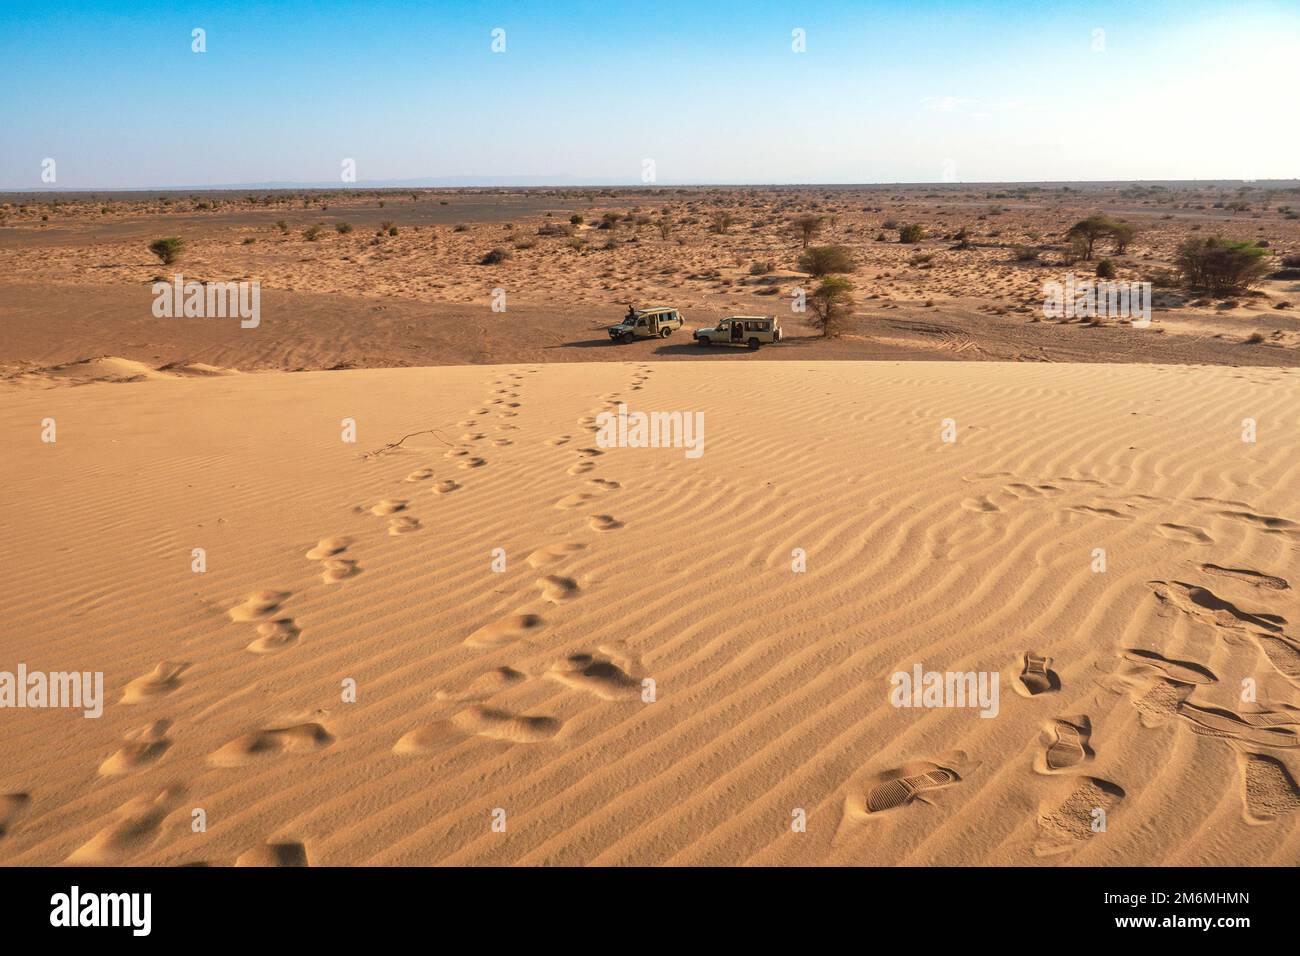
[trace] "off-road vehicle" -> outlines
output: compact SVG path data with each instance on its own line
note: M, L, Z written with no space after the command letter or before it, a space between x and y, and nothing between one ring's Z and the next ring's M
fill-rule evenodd
M733 316L723 319L714 327L697 329L693 334L698 345L728 344L745 345L751 349L758 349L761 345L778 342L782 336L779 322L774 315L766 316Z
M638 338L667 338L673 330L683 328L684 321L679 311L672 307L652 307L637 309L629 308L628 313L619 324L609 327L608 332L611 338L615 341L626 343Z

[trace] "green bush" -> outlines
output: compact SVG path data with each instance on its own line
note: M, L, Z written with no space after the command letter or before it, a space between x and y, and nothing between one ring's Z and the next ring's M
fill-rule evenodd
M1217 236L1206 238L1194 238L1186 240L1178 247L1175 262L1184 284L1189 289L1217 297L1243 293L1263 278L1269 270L1266 251L1249 242L1229 240Z
M1115 278L1117 274L1117 269L1113 261L1107 258L1098 262L1096 270L1096 276L1101 279L1111 280Z
M911 244L918 243L926 238L926 231L923 226L915 224L902 226L899 230L899 242L905 244Z
M799 257L799 267L810 274L819 277L834 273L849 273L855 270L851 252L847 247L836 245L809 247Z
M153 254L165 265L169 265L178 260L185 246L185 241L179 237L167 237L154 240L148 247L149 251Z

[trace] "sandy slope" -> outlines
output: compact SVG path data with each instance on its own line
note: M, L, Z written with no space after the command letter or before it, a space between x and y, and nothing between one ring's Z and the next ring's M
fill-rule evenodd
M104 670L109 704L98 721L51 710L0 710L0 862L259 863L911 863L1300 863L1300 651L1297 646L1300 527L1300 394L1296 372L1279 369L786 361L777 363L551 365L183 376L70 388L6 388L0 422L5 452L4 536L0 538L0 668ZM643 410L705 412L705 454L689 461L680 449L593 449L590 417L620 398ZM999 672L1000 713L890 707L889 675L919 663L926 669ZM1026 650L1051 658L1037 695L1018 682ZM340 441L340 420L357 419L358 443ZM44 417L57 419L57 444L39 442ZM1240 441L1244 417L1258 420L1259 441ZM207 572L191 572L191 548L206 548ZM956 420L956 444L939 441L944 418ZM1088 828L1095 807L1107 811L1105 833ZM205 810L207 832L191 832L193 809ZM506 810L507 832L492 832L493 809ZM1095 548L1107 550L1107 571L1091 571ZM793 549L807 552L807 571L791 571ZM1244 678L1256 681L1256 702L1240 700ZM505 549L506 571L492 571L493 548ZM806 811L807 832L791 830L794 810ZM356 680L356 703L340 700L346 680Z

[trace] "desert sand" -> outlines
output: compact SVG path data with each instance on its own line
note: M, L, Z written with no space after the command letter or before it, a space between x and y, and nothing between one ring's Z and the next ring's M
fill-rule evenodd
M104 672L106 704L98 720L65 710L6 710L0 744L0 864L198 864L1288 864L1300 863L1300 602L1300 392L1294 369L1021 362L651 361L237 373L192 352L170 370L140 353L95 360L86 378L133 380L71 387L52 370L7 383L0 412L6 492L0 548L4 667ZM596 415L617 406L704 413L704 451L595 446ZM890 675L914 669L997 673L999 712L892 706ZM356 421L356 442L342 441L343 419ZM52 417L58 441L40 441Z

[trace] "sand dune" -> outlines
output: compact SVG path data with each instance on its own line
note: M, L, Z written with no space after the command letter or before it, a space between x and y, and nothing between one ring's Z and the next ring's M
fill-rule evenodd
M0 668L104 671L106 706L99 720L66 710L7 710L0 745L0 862L174 864L1243 864L1300 862L1300 379L1293 370L1100 365L819 362L793 361L464 367L225 375L167 373L109 361L86 371L118 382L57 389L7 384L0 423L6 449ZM705 413L705 451L598 447L596 416L622 401L637 409ZM890 676L914 668L998 675L998 712L890 705ZM57 443L40 441L45 418L57 421ZM1245 418L1257 422L1257 441L1242 442Z

